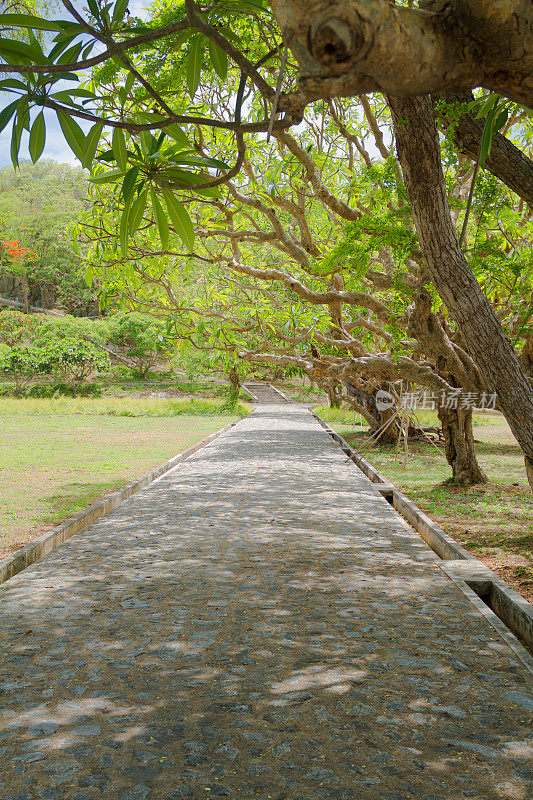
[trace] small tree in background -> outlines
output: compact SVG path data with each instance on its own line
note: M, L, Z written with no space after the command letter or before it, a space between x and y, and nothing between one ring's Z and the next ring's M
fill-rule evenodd
M152 317L138 313L124 313L116 316L111 320L109 342L114 345L125 349L125 355L134 365L132 371L136 377L145 378L160 356L168 352L169 348L164 336L165 330L165 325Z
M46 345L46 350L50 363L51 371L59 377L61 381L76 391L94 372L108 370L110 363L107 355L99 350L97 346L90 342L78 339L64 338L55 342L49 340Z
M24 299L24 305L26 313L29 313L29 297L28 264L35 259L36 253L28 248L21 246L17 240L2 241L3 249L1 263L3 270L9 274L20 278Z
M12 347L2 346L0 352L0 374L15 381L15 391L18 395L37 377L52 372L53 361L48 348L34 344L18 344Z

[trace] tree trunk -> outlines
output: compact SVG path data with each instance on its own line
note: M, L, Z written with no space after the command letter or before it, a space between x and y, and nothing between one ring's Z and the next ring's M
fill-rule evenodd
M531 486L533 487L533 461L531 460L526 456L525 459L526 472L528 480Z
M393 445L397 444L400 433L400 424L397 415L396 408L387 408L379 412L380 416L380 427L374 433L376 440L380 443Z
M328 398L329 408L340 408L342 402L338 395L338 388L337 384L333 383L328 383L326 386L326 390Z
M29 284L28 279L26 273L23 273L21 277L21 281L24 301L24 305L25 313L28 314L30 313L29 290Z
M489 391L497 391L500 406L518 442L529 460L533 463L533 389L488 300L483 293L459 245L450 214L441 162L439 145L432 103L429 95L410 98L389 97L388 101L393 115L398 155L402 168L414 219L422 250L435 286L461 333Z
M531 333L526 339L521 356L521 362L524 370L528 376L528 377L533 379L533 333Z
M228 376L229 386L229 390L227 404L229 407L234 408L237 402L239 394L240 388L240 377L237 368L234 366L232 366L229 371Z
M478 484L487 482L487 477L479 465L476 455L472 423L472 408L447 408L440 406L438 410L438 417L441 422L445 445L446 458L452 469L454 483L462 485Z

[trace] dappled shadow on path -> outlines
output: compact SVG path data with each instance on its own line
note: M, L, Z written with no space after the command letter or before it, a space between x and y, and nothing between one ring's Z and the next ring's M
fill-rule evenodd
M219 797L288 800L375 798L527 798L527 699L524 673L508 649L439 569L435 557L345 458L309 415L286 407L282 416L274 409L263 409L66 545L1 588L2 648L0 747L5 795L51 798L117 797L121 800Z

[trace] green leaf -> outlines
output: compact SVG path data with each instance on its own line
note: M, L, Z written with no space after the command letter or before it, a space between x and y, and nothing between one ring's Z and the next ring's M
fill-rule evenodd
M49 21L33 15L25 14L0 14L0 26L4 26L25 28L49 31L61 31L61 26L56 22Z
M162 191L166 206L174 228L176 233L188 248L192 250L194 246L195 235L193 225L189 215L184 205L178 201L171 190L163 187Z
M119 236L122 254L124 258L127 256L127 252L129 236L129 216L131 207L129 203L126 203L121 219L119 231Z
M115 128L112 137L112 147L114 156L119 168L125 173L127 169L128 163L126 147L123 131L119 128Z
M0 54L8 64L43 64L50 63L39 47L32 46L24 42L20 42L12 39L0 39Z
M494 132L498 131L508 122L509 112L507 108L504 108L500 113L496 119L493 128Z
M184 43L197 34L196 30L190 28L183 31L177 33L173 39L173 46L175 50L179 49Z
M10 89L14 88L17 89L28 90L28 85L19 80L15 79L7 79L0 82L0 91L4 91L6 89Z
M100 20L100 12L97 3L93 0L88 0L88 3L89 9L92 14L96 20Z
M113 23L123 19L125 13L128 5L129 0L117 0L113 11L112 20Z
M89 178L89 182L93 183L98 185L107 183L116 182L119 178L123 177L123 173L119 170L115 170L106 172Z
M143 153L143 154L147 156L152 155L155 153L157 146L157 139L148 131L144 130L139 133L139 139Z
M483 168L487 159L490 155L491 148L494 129L493 127L494 119L497 109L497 105L494 105L488 115L484 127L480 146L479 163L481 168Z
M73 118L63 112L58 111L57 116L61 129L68 144L73 152L82 163L85 155L85 135L80 127Z
M83 46L83 42L79 42L71 47L61 54L57 62L59 64L67 64L76 62L76 61Z
M56 44L50 52L49 50L48 56L52 61L65 50L78 34L78 32L73 33L67 33L69 34L62 33L55 37Z
M124 88L126 95L128 95L133 87L135 80L135 76L134 74L130 72L127 77Z
M84 158L82 161L82 166L89 169L94 159L99 142L103 126L101 123L95 123L85 138L85 153Z
M186 149L190 147L190 142L183 130L176 124L172 124L164 128L164 132L177 142L180 146Z
M213 41L209 39L209 53L212 64L219 78L223 81L225 81L227 77L228 65L228 58L226 52Z
M22 128L14 120L12 131L11 144L10 148L10 152L12 163L14 167L18 167L18 155L20 147L20 143L22 132Z
M170 181L178 187L187 187L192 186L201 182L205 182L209 181L210 177L207 173L200 174L186 171L177 167L169 166L160 172L160 177Z
M164 250L168 248L169 234L169 230L168 221L166 215L154 189L151 189L151 198L152 206L162 245Z
M219 199L221 196L221 191L219 185L214 187L208 187L200 189L195 189L193 190L197 195L213 198Z
M19 98L3 109L0 113L0 132L2 132L9 122L16 111L19 104L22 98Z
M181 165L184 164L203 166L209 166L221 169L228 169L230 168L228 164L218 159L204 156L189 155L177 153L172 159L176 163Z
M202 35L196 37L190 44L185 62L188 89L191 100L194 96L199 84L205 44L205 37Z
M131 197L134 191L135 185L139 172L139 167L132 167L126 172L122 186L122 194L125 201L128 201Z
M134 236L142 221L147 202L147 191L143 190L138 196L135 201L131 204L131 208L129 218L129 227L130 235Z
M91 99L95 99L95 94L86 90L82 88L72 88L68 90L63 90L55 93L51 95L52 98L61 102L66 102L71 101L73 97L79 97Z
M29 107L27 97L22 97L17 112L17 125L20 131L24 129L30 131L30 118Z
M35 164L40 157L44 149L46 138L46 129L43 111L41 111L36 118L32 126L29 139L29 150L32 161Z

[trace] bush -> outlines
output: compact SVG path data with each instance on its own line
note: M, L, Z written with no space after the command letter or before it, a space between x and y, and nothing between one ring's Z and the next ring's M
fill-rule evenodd
M147 315L132 312L118 315L112 318L109 324L110 331L109 342L115 345L126 349L125 356L134 364L132 372L136 377L145 378L151 368L156 362L159 356L168 351L168 346L165 339L165 324Z
M13 378L18 392L33 379L37 376L43 374L49 374L52 370L52 362L48 349L35 344L19 344L9 348L2 348L0 355L0 373Z
M49 339L45 347L51 361L51 371L60 377L61 381L74 389L79 393L81 384L95 371L106 371L110 365L109 358L91 342L72 338L65 338L54 341Z
M11 346L19 344L28 343L34 340L41 329L44 318L42 315L35 315L27 314L14 310L4 310L0 312L0 343Z
M79 393L80 385L96 370L109 368L109 361L106 355L101 353L96 346L87 341L64 338L43 337L31 344L16 345L10 348L4 348L0 352L0 374L14 378L18 392L32 380L41 375L57 374L61 381Z
M64 383L56 382L52 384L38 384L31 387L24 393L26 397L33 398L50 398L59 396L74 397L100 397L102 393L101 386L96 383L84 383L74 387Z
M107 320L103 319L91 320L86 318L69 316L54 317L52 316L46 316L41 325L39 333L41 338L67 339L78 339L91 341L97 344L105 344L109 336L109 324Z

